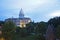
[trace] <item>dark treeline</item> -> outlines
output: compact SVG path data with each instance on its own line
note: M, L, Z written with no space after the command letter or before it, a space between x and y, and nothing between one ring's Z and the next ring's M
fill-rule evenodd
M2 30L2 35L0 35L0 36L5 38L7 40L45 40L46 31L48 27L49 24L52 24L54 27L55 31L55 35L57 39L60 39L60 17L53 17L55 18L51 18L48 22L41 21L41 22L34 23L36 22L30 22L28 25L27 23L25 28L23 28L17 27L14 23L10 21L8 22L0 21L0 26L3 28L0 28L1 32Z

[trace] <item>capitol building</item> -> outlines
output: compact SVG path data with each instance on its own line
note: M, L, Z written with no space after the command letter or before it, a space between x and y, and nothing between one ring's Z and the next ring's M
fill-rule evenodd
M31 22L31 19L26 17L24 17L24 14L22 8L21 9L19 13L19 18L9 18L4 21L13 21L16 25L17 26L21 27L22 28L27 26L25 25Z

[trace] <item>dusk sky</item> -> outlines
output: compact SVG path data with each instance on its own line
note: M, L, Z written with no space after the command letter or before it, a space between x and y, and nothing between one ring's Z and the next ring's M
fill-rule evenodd
M13 15L14 18L18 18L19 16L19 12L21 8L23 9L25 16L25 17L29 17L33 20L32 21L34 20L36 22L45 21L46 22L51 18L52 18L56 16L60 16L60 0L0 0L0 20L4 20L8 18L12 18Z

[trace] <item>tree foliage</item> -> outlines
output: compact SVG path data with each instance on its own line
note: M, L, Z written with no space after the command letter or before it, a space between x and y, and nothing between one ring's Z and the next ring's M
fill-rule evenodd
M47 26L47 23L45 22L41 22L37 24L36 31L39 33L45 34Z
M59 25L60 25L60 17L53 17L55 18L51 18L48 22L48 24L53 24L55 28L56 27Z
M15 27L16 27L14 23L11 21L7 21L9 22L5 22L3 26L4 26L3 29L3 31L8 32L12 31L12 29L13 31Z
M56 38L59 38L60 40L60 17L53 17L55 18L51 18L48 22L48 24L53 24L55 31Z
M59 38L60 40L60 25L58 25L58 27L56 29L56 34L57 38Z
M43 21L35 23L36 22L31 22L28 24L26 24L26 28L21 28L16 26L12 21L4 22L0 22L0 24L3 24L3 29L2 27L3 35L4 37L9 38L6 40L10 39L10 40L14 38L16 38L16 39L17 40L17 38L23 37L31 36L31 32L32 33L35 35L32 35L32 38L34 36L35 40L45 40L44 33L45 35L48 24L53 24L53 26L54 26L56 30L55 29L56 35L57 36L55 37L60 38L60 17L53 17L55 18L51 18L48 22L43 22ZM29 33L30 33L30 34L29 35ZM34 34L34 33L35 33L36 34Z
M9 40L10 38L11 37L12 37L14 30L15 32L15 27L16 27L14 23L11 21L7 21L9 22L5 22L2 29L3 31L3 36L8 39L5 40Z
M0 25L3 25L4 23L4 21L0 21Z

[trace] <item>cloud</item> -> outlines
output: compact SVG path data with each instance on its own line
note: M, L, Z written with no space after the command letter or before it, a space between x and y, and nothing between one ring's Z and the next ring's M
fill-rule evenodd
M5 17L6 18L14 16L12 17L18 17L18 15L21 7L22 9L23 7L24 14L28 17L29 16L32 20L36 21L40 20L38 21L42 20L46 20L45 21L50 18L54 16L52 15L56 15L57 11L55 14L55 10L59 9L60 11L60 2L57 1L59 0L0 0L0 14L1 12L0 16ZM1 19L3 19L2 17ZM47 15L46 16L46 14L47 14ZM57 15L58 15L58 14L57 13ZM49 15L49 16L48 17L48 15ZM36 20L36 18L37 18L37 19Z
M52 0L3 0L5 1L1 1L1 5L0 6L6 9L18 9L23 8L24 12L29 12L35 10L36 8L40 8L40 6L45 5L50 3L50 4L55 2L55 0L54 1Z
M58 11L55 11L49 14L49 15L53 17L58 16L60 16L60 10L56 10Z

